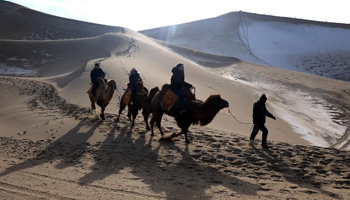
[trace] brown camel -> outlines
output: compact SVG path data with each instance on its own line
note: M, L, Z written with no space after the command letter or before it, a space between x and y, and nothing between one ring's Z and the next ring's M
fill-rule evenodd
M134 122L137 116L138 112L138 111L142 109L142 114L144 118L144 120L146 124L146 129L150 131L150 128L148 122L148 118L150 114L152 111L151 104L151 100L155 94L159 91L158 87L153 88L147 95L147 93L144 88L143 83L144 82L140 81L136 83L136 91L134 97L133 105L130 105L127 100L127 103L124 98L126 98L128 92L132 92L130 91L129 82L127 89L122 96L121 100L120 101L120 107L118 116L116 120L117 121L119 121L119 117L127 105L128 107L128 117L131 122L132 122L131 126L134 126ZM131 115L133 119L131 121Z
M183 133L185 135L185 139L186 143L190 143L187 136L188 129L191 124L199 124L202 126L209 124L214 118L219 111L224 108L229 107L229 103L225 100L221 98L219 94L211 95L203 102L199 100L192 100L186 103L187 108L188 106L188 111L183 114L180 114L178 106L173 106L170 111L166 111L162 109L161 102L164 96L167 89L169 89L169 83L162 86L162 91L158 92L151 101L152 108L153 112L153 116L151 120L151 127L152 135L154 135L153 128L155 122L158 127L163 137L164 134L161 128L161 120L164 113L174 117L176 121L178 126L181 128L181 132L178 134L173 133L171 137L177 136Z
M109 80L106 84L103 78L99 77L100 78L97 78L94 84L97 84L96 88L95 95L92 94L91 89L87 92L89 96L91 103L92 114L93 113L95 113L96 107L95 108L95 103L97 103L97 105L101 107L101 112L100 116L103 121L105 118L104 112L106 108L113 96L116 89L117 88L116 83L114 80Z

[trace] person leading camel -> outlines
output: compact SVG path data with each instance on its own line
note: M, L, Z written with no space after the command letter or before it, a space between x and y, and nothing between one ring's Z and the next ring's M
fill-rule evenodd
M266 118L266 116L276 120L276 118L267 110L265 105L267 100L267 98L265 94L262 94L262 95L259 100L260 101L255 102L253 106L253 122L254 126L250 137L249 145L252 146L254 145L254 140L260 129L263 133L262 138L262 147L264 148L268 148L267 143L268 130L265 126Z
M95 83L97 78L100 77L104 79L107 84L107 80L105 79L105 75L104 71L100 68L100 64L98 63L96 63L93 70L91 71L90 75L92 86L93 84L92 90L92 94L95 95L97 86L98 85L93 83Z
M178 104L180 108L180 114L182 114L186 112L187 111L184 106L184 94L182 90L182 87L192 88L192 85L186 82L185 83L184 66L181 62L177 66L172 69L172 72L173 74L171 78L171 83L170 87L173 92L179 97L178 102Z

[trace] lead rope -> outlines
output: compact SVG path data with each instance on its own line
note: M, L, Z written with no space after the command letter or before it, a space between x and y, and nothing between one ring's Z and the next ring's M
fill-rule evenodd
M239 121L231 112L229 108L228 107L228 111L231 115L238 123L243 124L251 124L254 125L252 123L248 123ZM252 130L252 127L251 128Z

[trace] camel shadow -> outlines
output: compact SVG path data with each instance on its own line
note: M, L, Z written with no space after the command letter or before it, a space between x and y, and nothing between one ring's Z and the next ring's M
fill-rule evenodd
M87 147L86 142L93 134L95 130L101 123L94 124L88 131L84 133L80 133L79 131L82 127L86 125L86 122L80 121L76 126L54 142L52 143L39 153L34 158L28 159L21 163L12 166L4 170L0 175L0 176L4 176L11 173L29 168L57 160L62 160L55 168L62 169L74 165L78 163L80 158L85 154ZM77 144L72 145L72 140Z
M317 193L314 191L318 191L323 194L327 195L332 198L339 198L339 195L323 189L321 188L322 184L316 180L318 173L310 173L310 170L306 169L311 163L305 162L306 156L299 152L294 150L294 155L287 149L278 150L271 149L265 150L257 149L253 149L256 154L259 157L265 160L268 164L263 166L267 168L267 170L272 172L276 172L276 174L270 176L279 179L281 174L285 180L289 182L297 185L302 188L307 189L302 192L309 194ZM302 161L298 165L298 163L293 164L294 168L284 160L287 159L291 159L292 157L298 155L303 155ZM253 166L261 166L261 162L256 162L255 163L256 159L251 159L247 158L248 162Z
M218 169L199 162L190 155L189 144L183 149L170 142L159 141L159 145L155 146L151 143L156 140L152 137L147 141L145 135L141 135L137 138L132 138L132 130L128 126L123 128L114 141L107 137L103 144L94 157L96 162L91 168L91 172L80 178L79 183L82 185L92 184L93 182L102 180L114 174L120 174L122 170L128 169L137 180L141 180L154 195L151 197L164 197L157 194L164 194L167 198L194 199L213 199L212 188L221 188L217 195L222 195L234 197L236 195L256 195L261 186L247 182L222 172ZM111 130L111 135L115 135L115 130ZM220 190L225 187L224 191Z

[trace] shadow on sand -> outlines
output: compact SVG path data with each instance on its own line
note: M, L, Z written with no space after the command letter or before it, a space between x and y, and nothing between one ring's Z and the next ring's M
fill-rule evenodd
M4 176L11 173L33 167L41 164L46 163L57 160L62 160L55 168L62 169L66 167L73 166L78 163L80 159L85 153L88 147L85 143L94 133L96 129L100 124L100 123L93 124L87 132L83 133L79 132L84 125L88 125L88 123L84 121L80 121L77 126L72 129L59 139L52 143L34 157L16 165L11 166L1 173L0 172L0 176ZM75 139L76 144L72 145L71 143L62 141L70 141Z
M115 130L113 129L100 148L96 153L95 158L95 163L90 169L96 169L79 180L80 185L92 184L93 182L101 180L111 175L120 173L120 171L127 168L131 168L131 173L147 185L155 193L165 193L166 198L195 199L210 199L213 197L207 194L207 190L211 190L212 186L219 185L228 189L226 191L218 190L217 193L225 193L233 198L236 194L235 193L247 195L255 195L260 186L243 181L235 177L227 175L215 168L199 163L190 155L189 151L190 145L186 145L183 150L171 142L160 141L158 146L151 145L153 140L152 136L147 142L145 134L141 134L136 140L132 138L132 130L128 127L124 127L114 140ZM155 195L149 195L153 197L162 197Z

